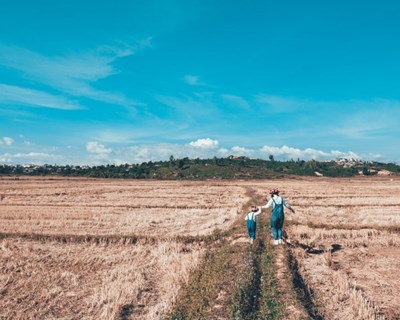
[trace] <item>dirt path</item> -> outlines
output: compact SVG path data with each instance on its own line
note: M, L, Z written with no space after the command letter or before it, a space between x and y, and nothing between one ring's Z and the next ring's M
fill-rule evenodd
M284 246L280 246L275 249L275 265L276 275L279 285L281 294L281 298L284 304L286 313L286 320L315 319L323 319L316 314L310 294L297 270L297 266L293 259L289 248L285 244Z

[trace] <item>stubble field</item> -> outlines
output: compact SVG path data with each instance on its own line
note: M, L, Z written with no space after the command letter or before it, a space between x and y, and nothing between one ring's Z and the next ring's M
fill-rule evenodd
M296 215L287 215L292 220L286 228L288 235L287 253L294 259L294 267L308 288L320 316L325 319L400 319L400 275L398 271L400 267L400 179L392 177L376 178L340 179L309 179L294 181L276 181L282 188L297 211ZM265 185L259 185L260 192Z
M400 277L398 271L400 264L400 180L396 177L345 179L310 178L263 181L206 181L200 182L41 178L23 178L3 177L0 181L0 319L163 319L177 302L179 293L201 266L209 249L207 237L219 230L229 231L236 222L243 220L243 205L250 200L250 194L264 196L269 187L278 187L296 210L296 215L286 214L287 244L274 248L276 265L290 273L294 283L300 280L311 299L317 313L309 318L322 319L400 319ZM241 237L233 240L247 246L244 227ZM261 221L267 224L269 212L264 212ZM299 297L299 304L309 308Z
M209 235L217 228L227 229L237 217L245 198L242 186L208 183L117 180L1 178L0 186L0 319L159 319L166 315L175 301L181 286L187 282L190 274L197 268L205 251L205 247L195 241L186 241L181 237Z

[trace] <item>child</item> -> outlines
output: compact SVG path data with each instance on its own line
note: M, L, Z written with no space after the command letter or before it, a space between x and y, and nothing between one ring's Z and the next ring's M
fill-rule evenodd
M249 208L250 212L248 212L245 218L245 219L247 222L247 228L250 239L250 241L252 244L256 236L256 216L260 214L261 213L261 209L260 209L255 206L253 206Z

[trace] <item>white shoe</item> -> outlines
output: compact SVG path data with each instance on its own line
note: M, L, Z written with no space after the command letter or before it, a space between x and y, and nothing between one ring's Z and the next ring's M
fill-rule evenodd
M279 244L279 240L274 240L274 243L272 244L277 245Z
M278 244L282 244L282 239L279 239L278 242Z

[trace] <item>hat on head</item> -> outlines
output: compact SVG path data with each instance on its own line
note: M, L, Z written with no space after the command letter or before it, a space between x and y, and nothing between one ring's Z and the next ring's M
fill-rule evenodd
M269 193L272 194L277 194L277 196L280 192L277 188L273 188L269 190Z

